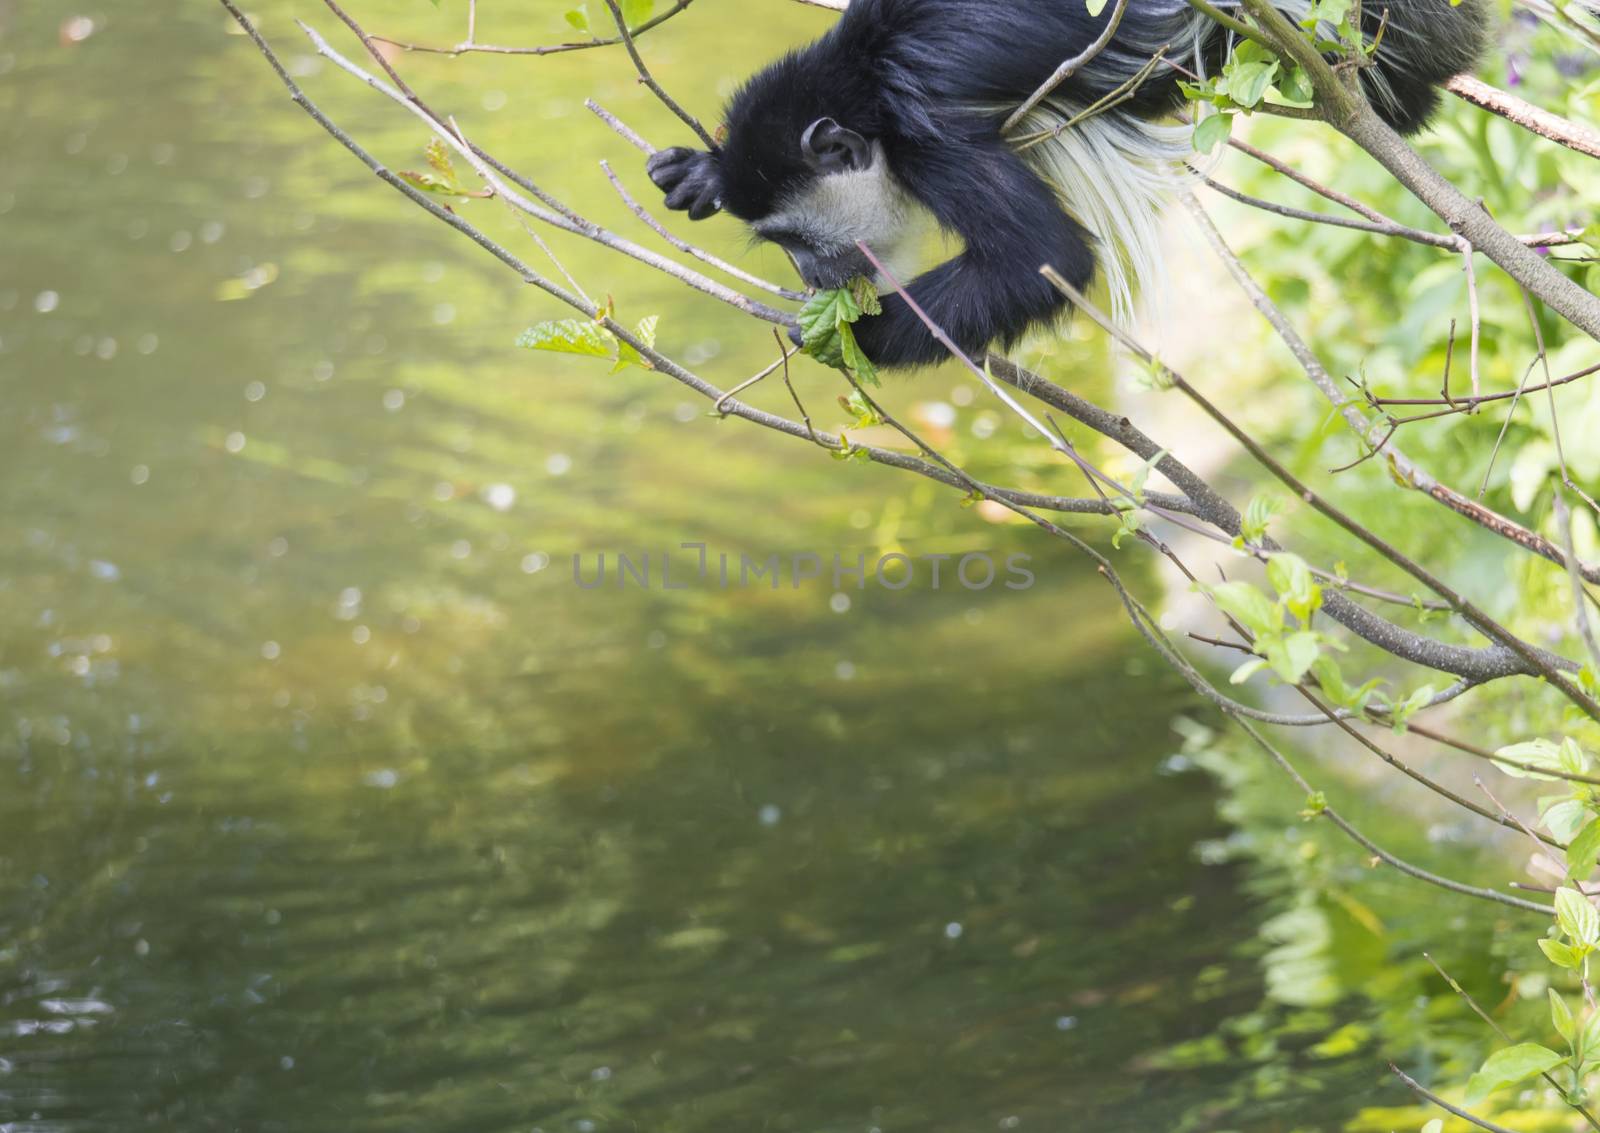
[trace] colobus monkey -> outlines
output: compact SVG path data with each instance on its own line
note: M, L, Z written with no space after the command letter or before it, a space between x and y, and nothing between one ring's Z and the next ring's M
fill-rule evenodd
M892 256L922 213L964 241L964 251L906 285L913 298L970 354L997 340L1009 346L1032 326L1050 321L1065 308L1061 296L1035 269L1048 262L1081 290L1101 263L1117 312L1130 315L1133 282L1159 270L1156 217L1191 149L1189 128L1160 121L1184 100L1176 82L1183 73L1215 74L1230 47L1231 34L1180 0L1130 0L1112 43L1003 138L1001 123L1062 64L1097 40L1116 4L1091 17L1084 0L853 0L839 22L819 40L755 74L727 107L725 142L712 153L676 148L655 153L646 168L670 206L699 221L723 209L788 251L808 285L825 289L874 272L855 242ZM1404 133L1420 130L1439 102L1435 86L1476 63L1486 35L1483 0L1367 0L1363 22L1370 41L1385 24L1373 66L1361 72L1364 88L1382 117ZM881 315L864 318L853 328L864 350L879 365L894 367L937 363L942 348L901 298L886 294ZM1129 101L1058 130L1136 73L1162 48L1174 66L1156 65ZM1303 18L1310 0L1277 0L1286 16Z

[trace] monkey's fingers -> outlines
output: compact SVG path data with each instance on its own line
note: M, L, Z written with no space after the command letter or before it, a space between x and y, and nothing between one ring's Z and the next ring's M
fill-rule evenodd
M691 220L701 220L715 214L720 209L719 186L715 179L696 175L684 179L666 195L665 202L669 208L687 212Z
M669 192L675 188L686 178L695 172L700 159L707 155L680 146L659 151L649 157L646 164L647 174L660 190Z

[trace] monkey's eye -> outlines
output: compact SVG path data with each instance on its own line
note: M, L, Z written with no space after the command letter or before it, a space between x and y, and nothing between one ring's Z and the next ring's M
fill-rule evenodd
M809 242L799 233L791 230L782 229L760 231L762 239L776 244L787 249L802 249L809 246Z

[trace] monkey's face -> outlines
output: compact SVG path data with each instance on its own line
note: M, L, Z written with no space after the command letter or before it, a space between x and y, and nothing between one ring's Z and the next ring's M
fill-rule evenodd
M667 193L666 204L699 219L722 209L747 222L758 237L777 244L788 253L808 287L838 288L857 276L873 276L872 265L857 243L867 244L880 258L893 255L910 226L914 205L892 174L881 144L824 117L811 123L789 146L776 147L768 137L755 146L736 135L715 155L677 148L653 155L647 167L653 181Z
M881 144L844 127L828 117L812 122L798 140L804 171L777 194L770 212L750 219L753 230L762 238L781 245L790 256L805 282L815 288L838 288L857 276L873 276L872 264L858 244L865 244L881 257L892 254L907 226L908 198L892 175Z

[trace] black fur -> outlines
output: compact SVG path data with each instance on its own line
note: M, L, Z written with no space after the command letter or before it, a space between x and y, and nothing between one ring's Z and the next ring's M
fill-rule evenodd
M999 136L1004 114L978 112L974 105L1017 106L1064 61L1082 50L1100 33L1113 5L1091 18L1082 0L854 0L837 25L817 41L758 72L730 102L725 143L713 153L671 148L652 157L647 168L671 206L698 220L720 209L751 223L766 218L820 174L799 145L808 127L825 117L881 145L896 181L966 244L962 254L908 284L910 293L965 351L975 353L995 341L1010 345L1031 327L1052 320L1065 308L1060 296L1035 270L1047 262L1078 287L1088 287L1096 265L1090 237L1064 209L1055 188L1041 179ZM1373 100L1379 112L1404 133L1420 129L1437 104L1436 84L1474 64L1485 36L1481 0L1388 0L1388 23L1376 62L1394 98ZM1189 14L1183 0L1131 0L1104 66L1084 69L1059 92L1082 105L1118 82L1113 56L1143 58L1170 41ZM856 324L857 335L868 355L882 366L910 366L941 361L941 347L898 295L888 295L882 315ZM1118 113L1152 119L1182 103L1173 70L1159 69ZM851 254L837 249L808 284L829 287ZM1214 63L1227 51L1224 37L1209 24L1199 51Z

